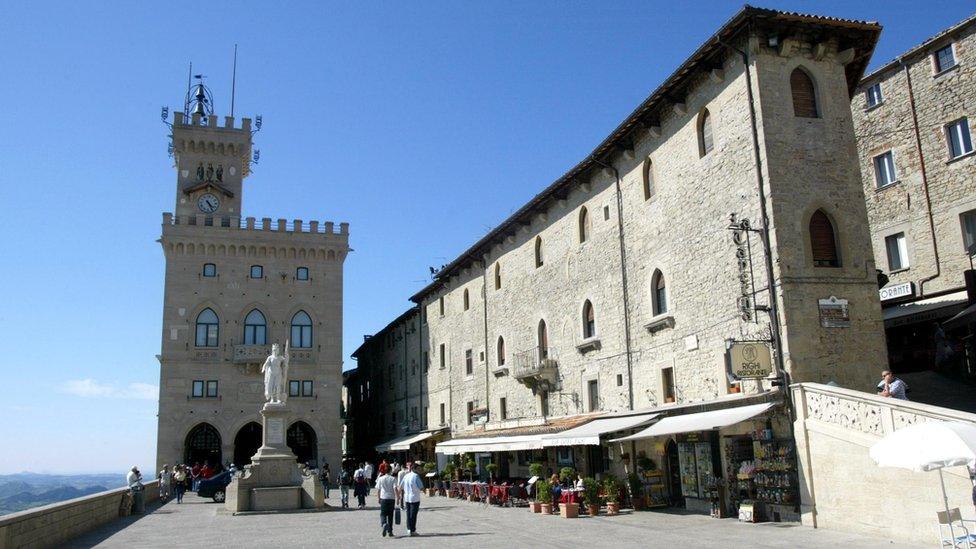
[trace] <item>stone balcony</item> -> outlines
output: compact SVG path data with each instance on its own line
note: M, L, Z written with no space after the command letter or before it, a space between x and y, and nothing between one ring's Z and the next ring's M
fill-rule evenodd
M516 380L534 389L537 387L547 391L554 386L558 380L558 362L553 349L541 349L537 346L515 354L515 364L512 375Z

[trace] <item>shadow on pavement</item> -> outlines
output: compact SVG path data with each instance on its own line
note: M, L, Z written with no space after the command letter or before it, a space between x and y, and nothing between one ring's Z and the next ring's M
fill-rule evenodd
M146 505L145 513L138 515L131 515L124 517L82 534L61 546L67 548L74 548L91 547L100 543L142 519L158 512L164 514L174 512L170 510L159 510L164 505L158 501Z

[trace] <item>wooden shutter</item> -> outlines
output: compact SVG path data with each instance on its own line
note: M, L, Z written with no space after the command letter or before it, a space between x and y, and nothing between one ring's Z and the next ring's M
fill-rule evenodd
M800 117L816 118L818 116L814 86L810 77L801 68L795 68L791 74L790 81L794 111L795 116Z
M809 228L814 265L820 267L838 267L839 263L833 229L831 222L821 210L817 210L812 217L810 223Z

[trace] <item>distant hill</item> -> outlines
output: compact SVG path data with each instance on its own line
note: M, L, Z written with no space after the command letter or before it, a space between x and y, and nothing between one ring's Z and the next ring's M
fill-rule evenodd
M88 495L124 486L124 475L109 474L52 475L32 473L20 473L11 475L0 475L0 515L7 514Z

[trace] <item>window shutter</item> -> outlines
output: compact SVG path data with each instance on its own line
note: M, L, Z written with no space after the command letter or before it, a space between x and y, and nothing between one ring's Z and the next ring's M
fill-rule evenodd
M820 267L838 267L839 263L832 224L827 217L822 211L818 210L813 215L810 222L809 228L814 265Z
M794 116L801 117L815 118L818 116L814 86L812 81L808 75L800 68L795 68L791 74L790 81L794 111Z

